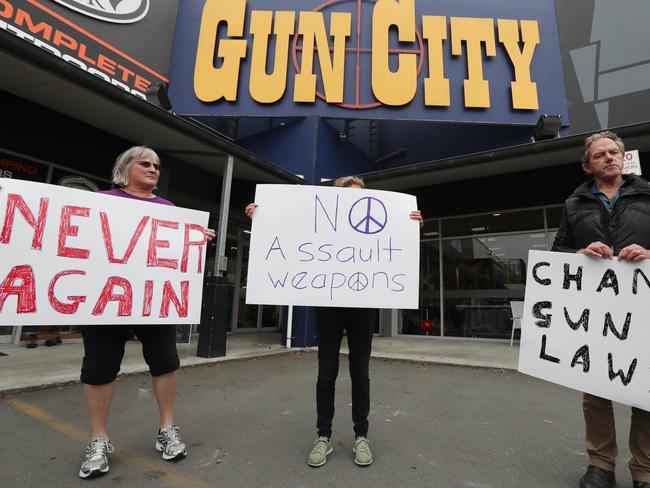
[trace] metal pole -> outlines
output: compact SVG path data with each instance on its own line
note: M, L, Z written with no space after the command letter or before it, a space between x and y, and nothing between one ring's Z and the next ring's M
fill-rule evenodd
M213 271L213 278L207 281L204 295L197 348L197 356L208 358L226 356L226 339L228 323L226 323L227 309L233 304L228 302L228 291L229 285L225 276L227 269L227 260L225 254L225 249L227 236L228 220L234 160L233 156L229 155L224 169L220 207L220 214L217 235L217 246Z
M213 274L215 276L223 276L227 268L227 264L225 260L225 250L227 235L228 220L230 201L230 196L232 184L232 178L234 162L234 157L229 154L224 170L222 182L222 188L220 206L220 213L217 236L217 246Z
M287 325L286 340L286 345L287 349L291 349L292 327L293 306L289 304L288 309Z
M239 306L242 270L242 266L244 246L243 231L240 226L238 233L237 248L235 271L235 280L233 294L233 298L231 314L231 331L235 333L237 329Z

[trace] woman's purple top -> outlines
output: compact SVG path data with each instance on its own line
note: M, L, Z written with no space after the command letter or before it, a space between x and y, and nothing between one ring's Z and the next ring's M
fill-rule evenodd
M113 188L113 189L102 191L100 193L138 200L166 205L175 206L172 202L156 195L154 198L147 198L135 196L130 194L126 192L120 188Z

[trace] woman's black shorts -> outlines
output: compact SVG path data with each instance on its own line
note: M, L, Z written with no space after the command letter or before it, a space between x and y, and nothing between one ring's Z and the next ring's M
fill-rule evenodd
M110 383L115 379L119 371L124 353L125 342L129 339L131 330L142 344L143 356L150 370L152 376L159 376L177 370L180 364L176 348L176 325L148 325L128 326L103 325L99 326L81 326L84 346L84 356L81 369L81 380L84 384L99 385Z

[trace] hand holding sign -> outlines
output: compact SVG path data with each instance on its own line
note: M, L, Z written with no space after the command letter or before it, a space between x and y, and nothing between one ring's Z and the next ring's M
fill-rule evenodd
M638 262L650 258L650 252L641 246L637 244L632 244L622 249L617 258L621 261L627 261Z
M613 256L613 251L608 245L598 241L589 244L586 248L576 251L577 254L583 254L591 257L595 257L607 259L611 259Z

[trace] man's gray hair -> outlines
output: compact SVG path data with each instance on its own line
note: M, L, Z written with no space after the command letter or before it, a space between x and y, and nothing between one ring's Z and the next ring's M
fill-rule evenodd
M124 187L128 185L129 181L128 174L133 163L137 160L144 158L152 158L159 162L161 162L157 154L151 149L145 146L134 146L125 151L118 156L115 162L112 172L112 180L114 184Z
M618 137L616 133L609 131L602 132L593 134L585 139L584 144L583 152L581 160L582 163L585 164L589 162L589 152L591 144L596 141L600 139L606 138L611 140L615 142L624 156L625 148L622 139Z

